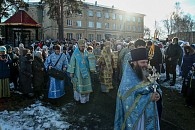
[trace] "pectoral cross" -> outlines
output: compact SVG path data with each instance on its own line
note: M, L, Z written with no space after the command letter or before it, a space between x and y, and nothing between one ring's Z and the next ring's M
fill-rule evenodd
M149 74L148 79L151 83L153 83L152 87L153 87L154 92L156 92L157 84L155 82L158 78L159 80L160 75L157 71L156 73L156 70L154 66L153 67L149 65L150 69L149 67L150 70L151 68L152 74Z
M154 92L156 92L157 86L155 83L152 87L153 87Z
M81 63L84 64L85 64L85 61L83 59Z

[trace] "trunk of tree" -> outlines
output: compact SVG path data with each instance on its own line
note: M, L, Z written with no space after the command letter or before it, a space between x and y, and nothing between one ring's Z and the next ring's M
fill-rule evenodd
M63 5L63 0L60 0L60 28L59 32L60 30L59 35L59 40L63 40L64 36L64 23L63 25L64 20L64 16L62 15L64 15L63 11L63 7L64 3Z

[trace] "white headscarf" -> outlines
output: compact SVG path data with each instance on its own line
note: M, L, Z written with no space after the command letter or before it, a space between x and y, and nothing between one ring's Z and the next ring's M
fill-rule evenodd
M35 56L41 58L42 54L42 52L40 51L36 51L34 55Z

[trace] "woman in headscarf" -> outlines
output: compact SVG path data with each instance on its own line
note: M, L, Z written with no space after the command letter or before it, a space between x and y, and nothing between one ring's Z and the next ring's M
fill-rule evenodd
M33 80L33 87L34 93L36 98L41 98L41 97L43 94L43 87L44 89L46 84L45 81L45 76L44 61L42 56L42 52L41 51L37 51L35 54L34 60L32 64Z
M33 57L32 59L32 54L31 54L29 49L25 49L25 47L22 52L22 55L20 56L19 65L19 90L23 93L25 97L27 97L32 96L29 94L33 93L32 78L33 78L32 67L32 63Z
M10 97L10 93L9 82L10 72L9 63L11 63L12 62L9 56L9 55L6 54L6 48L4 46L0 46L0 98L6 97Z

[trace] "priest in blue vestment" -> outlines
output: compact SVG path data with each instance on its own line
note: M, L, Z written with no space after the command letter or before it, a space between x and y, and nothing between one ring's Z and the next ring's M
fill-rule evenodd
M60 52L60 45L55 45L54 48L55 51L50 55L49 55L44 64L46 69L47 70L52 68L52 67L57 69L61 71L65 71L68 65L68 61L66 56L65 54ZM53 99L62 97L65 93L64 86L65 86L64 84L64 80L60 80L50 76L49 87L48 98L49 98Z
M114 127L115 130L159 130L160 128L158 115L157 106L156 102L160 99L161 95L161 91L160 88L154 88L154 83L151 83L148 79L149 73L150 73L147 68L148 66L148 58L146 48L138 48L131 51L131 60L126 66L124 70L123 76L119 87L117 95L116 108Z
M78 39L78 46L75 50L71 57L71 58L67 71L68 72L70 73L71 80L73 84L74 95L74 99L79 102L81 103L85 103L89 102L90 93L92 93L93 92L92 87L90 73L90 67L95 68L95 63L94 65L93 63L94 67L90 66L89 63L89 56L87 51L85 48L86 41L84 39L80 39L79 41Z

